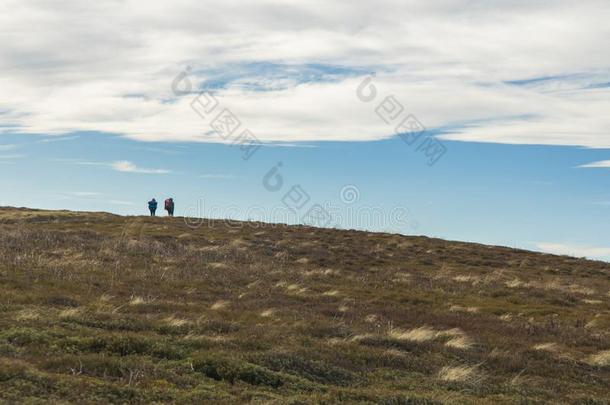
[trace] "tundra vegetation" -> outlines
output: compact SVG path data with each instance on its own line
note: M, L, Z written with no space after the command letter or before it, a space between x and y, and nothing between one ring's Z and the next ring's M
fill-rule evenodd
M560 403L605 404L610 396L610 264L499 247L379 233L235 222L205 221L196 229L189 228L181 218L122 217L103 213L57 212L0 208L0 403L233 403L305 404L314 403L426 404L449 403L508 404Z

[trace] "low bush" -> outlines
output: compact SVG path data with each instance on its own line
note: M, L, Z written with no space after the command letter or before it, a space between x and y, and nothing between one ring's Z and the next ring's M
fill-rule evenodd
M110 335L94 337L78 338L67 338L60 344L69 352L91 352L95 353L104 352L121 356L138 355L146 355L168 359L183 359L185 355L183 347L146 337L142 337L124 334L125 335Z
M0 333L0 341L4 341L16 346L42 346L48 344L53 338L46 332L31 328L18 328L11 328Z
M262 367L243 361L222 357L215 355L211 355L197 358L193 362L193 369L204 374L208 377L218 381L222 380L233 384L237 381L242 381L249 384L267 386L274 388L278 388L284 384L279 374Z
M289 353L270 353L259 357L256 362L272 370L295 375L317 383L342 386L346 386L352 383L356 380L356 376L347 370L332 365L326 362L307 359L297 354Z

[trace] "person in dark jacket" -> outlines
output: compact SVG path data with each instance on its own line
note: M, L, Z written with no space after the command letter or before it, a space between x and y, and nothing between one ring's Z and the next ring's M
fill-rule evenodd
M168 216L173 217L174 215L174 203L173 198L169 198L165 200L165 205L164 203L165 209L168 213Z
M154 198L148 202L148 207L150 212L150 216L155 216L157 207L157 202Z

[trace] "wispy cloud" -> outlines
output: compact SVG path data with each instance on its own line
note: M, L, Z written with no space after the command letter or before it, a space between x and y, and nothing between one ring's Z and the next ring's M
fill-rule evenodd
M58 192L53 194L54 197L64 200L68 200L85 201L91 203L101 203L106 204L127 206L131 206L135 205L133 202L129 201L113 199L111 198L107 199L103 198L104 194L99 192L81 191L70 191L66 192Z
M605 160L601 161L598 161L578 166L578 168L610 168L610 160Z
M335 2L332 6L320 1L295 0L280 8L273 2L247 2L232 0L211 3L192 0L168 3L137 0L126 2L106 2L84 9L78 2L63 0L52 2L21 0L18 7L9 7L0 14L0 23L6 35L0 50L0 88L11 97L0 99L0 126L8 124L13 132L63 135L74 131L97 131L118 134L145 141L222 141L216 136L202 136L202 121L190 108L192 94L177 98L169 84L189 64L192 93L207 87L263 142L358 141L388 138L394 134L373 111L384 96L394 94L429 128L453 128L443 136L452 140L524 144L578 145L597 148L610 148L610 52L600 52L600 39L610 37L610 7L602 0L583 0L576 5L572 0L480 2L460 0L434 2L383 0L372 2ZM378 99L369 104L358 101L354 90L370 70L377 72ZM110 19L118 17L123 29L109 32L105 27ZM72 21L88 21L76 26Z
M7 160L20 159L25 157L25 155L21 154L7 154L3 155L0 155L0 160Z
M53 159L48 159L53 162L66 163L77 165L90 166L107 166L111 165L110 163L97 161L91 161L82 159L66 158L51 158Z
M13 144L0 144L0 151L12 150L18 147L16 146L18 145Z
M594 259L610 260L610 247L598 247L579 245L544 242L540 242L535 244L538 249L544 252L561 255L565 255L577 257L582 257Z
M45 143L62 142L67 141L76 140L80 138L80 136L56 136L52 137L47 137L36 142L41 143Z
M318 146L314 145L299 143L284 143L276 142L274 143L264 143L260 146L267 147L278 147L297 148L315 148Z
M63 193L65 194L78 197L93 197L100 196L103 194L98 192L82 191L73 191L71 192L67 192Z
M107 162L94 161L75 159L65 159L62 158L58 159L52 159L52 161L67 163L86 166L98 166L107 167L119 172L129 173L150 174L167 174L172 172L168 170L156 168L143 168L130 161L124 160L123 161Z
M171 172L169 170L161 169L142 168L129 161L116 161L111 164L111 166L115 171L132 173L149 174L167 174Z

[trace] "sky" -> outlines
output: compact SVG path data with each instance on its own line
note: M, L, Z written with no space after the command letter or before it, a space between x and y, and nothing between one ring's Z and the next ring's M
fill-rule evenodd
M604 49L610 38L610 4L606 1L489 1L441 0L432 2L387 0L354 2L289 0L285 1L100 1L90 4L78 1L6 0L0 3L0 156L0 205L111 212L129 215L146 215L148 199L174 197L177 215L254 220L423 235L610 260L610 54Z

